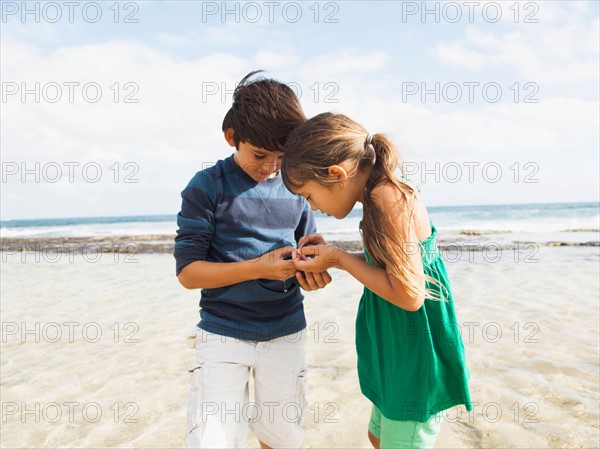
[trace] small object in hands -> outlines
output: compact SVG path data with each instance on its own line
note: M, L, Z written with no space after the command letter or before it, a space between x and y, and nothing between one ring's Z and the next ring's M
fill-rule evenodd
M291 260L292 258L292 253L290 253L283 256L283 260ZM283 292L287 292L288 290L285 279L283 282L284 289Z

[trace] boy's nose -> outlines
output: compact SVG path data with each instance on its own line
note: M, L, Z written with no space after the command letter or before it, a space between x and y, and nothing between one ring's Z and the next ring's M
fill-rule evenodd
M271 161L265 162L262 164L262 168L266 170L270 170L275 169L278 167L279 163L279 161L275 160Z

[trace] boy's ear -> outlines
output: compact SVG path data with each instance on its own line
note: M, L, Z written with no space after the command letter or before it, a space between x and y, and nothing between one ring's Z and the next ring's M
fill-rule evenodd
M348 175L346 171L342 166L338 165L333 165L328 168L328 175L338 181L342 181L348 178Z
M234 134L234 129L232 128L228 128L224 131L224 135L225 139L227 142L231 147L235 147Z

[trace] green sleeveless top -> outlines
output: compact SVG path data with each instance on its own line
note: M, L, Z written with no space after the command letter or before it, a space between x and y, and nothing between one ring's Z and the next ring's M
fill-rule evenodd
M394 305L365 288L359 304L356 322L356 344L358 359L358 374L362 393L378 408L385 417L392 420L426 422L433 414L463 403L468 411L472 410L468 386L469 372L466 365L464 348L459 327L456 318L449 280L442 258L435 244L437 229L431 223L432 233L430 237L420 242L423 265L425 274L437 280L439 284L426 282L427 289L438 292L440 300L425 299L422 307L416 312L409 312ZM376 265L372 260L365 249L367 264Z

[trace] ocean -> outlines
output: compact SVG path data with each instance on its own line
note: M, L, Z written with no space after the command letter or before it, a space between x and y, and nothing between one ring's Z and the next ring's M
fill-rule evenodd
M513 237L528 238L536 241L545 240L585 241L598 239L598 230L600 226L600 203L592 202L578 203L458 206L428 207L430 218L442 235L451 237L461 234L491 234L499 236L509 234ZM163 235L174 234L176 230L176 213L165 215L150 215L136 216L9 220L0 220L0 236L5 238L50 237L90 237L140 235ZM329 240L360 240L360 235L358 229L363 210L356 208L343 220L338 220L320 213L315 213L318 230Z

